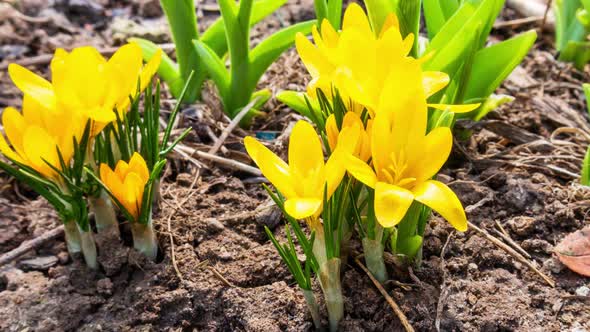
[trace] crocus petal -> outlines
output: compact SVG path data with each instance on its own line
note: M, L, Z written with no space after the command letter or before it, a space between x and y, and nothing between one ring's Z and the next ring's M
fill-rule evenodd
M8 139L18 154L24 156L23 142L23 138L27 125L23 116L14 107L8 107L4 109L2 116L2 121L5 132Z
M343 158L344 154L342 150L337 148L330 156L327 161L325 166L325 170L326 184L327 190L326 197L330 198L340 184L346 172L346 170L343 162Z
M343 155L344 164L348 172L355 178L369 187L374 188L377 181L377 177L375 173L371 167L367 163L360 159L350 154Z
M246 137L244 140L246 150L250 156L260 169L264 176L276 187L279 192L287 198L295 197L296 193L292 187L290 179L291 179L289 167L285 162L263 145L255 139L251 137Z
M129 172L129 164L123 160L119 160L116 165L114 171L114 173L118 176L123 182Z
M103 124L107 124L116 120L116 115L112 107L98 107L90 108L86 110L86 116L95 121Z
M478 104L464 104L460 105L438 104L428 104L428 108L429 107L444 111L449 111L455 113L466 113L474 110L478 108L482 104L476 103Z
M326 119L325 129L328 142L331 151L334 151L336 147L338 141L339 131L334 114L332 114Z
M101 163L99 168L100 178L103 183L108 187L109 187L109 179L110 173L112 173L113 172L107 164L103 163Z
M382 226L386 228L395 226L403 219L414 199L412 192L406 189L390 184L382 182L377 182L375 186L375 199L374 203L375 213L377 220Z
M140 80L140 87L141 91L144 91L157 71L160 65L163 51L159 48L152 57L143 68L141 71Z
M142 198L145 184L136 173L129 173L125 179L123 185L125 189L126 193L125 197L124 197L126 209L137 219L139 215L141 208Z
M427 98L435 94L441 90L449 84L450 80L449 76L445 73L436 71L424 71L423 74L423 80L422 80L425 93Z
M424 137L420 151L409 151L411 162L410 160L411 174L419 181L424 181L433 177L441 168L447 160L452 149L453 139L451 129L446 127L439 127L432 130L429 134Z
M3 135L0 132L0 151L4 156L17 162L24 163L26 162L13 150L10 147L6 141Z
M288 151L289 166L291 170L296 171L302 175L308 175L324 167L324 157L321 143L317 134L312 125L305 121L300 120L294 126L290 137Z
M467 219L461 203L455 193L446 185L438 181L433 180L429 180L419 184L412 189L416 200L426 205L438 213L450 223L455 228L459 231L463 232L467 230Z
M56 97L54 91L50 82L19 65L15 64L10 64L8 68L9 75L16 86L24 93L29 95L35 99L46 108L51 109L56 108Z
M304 219L308 217L312 216L321 208L322 204L322 200L315 198L291 198L286 200L284 206L287 213L292 217L296 219Z
M368 36L372 36L373 34L370 24L368 20L367 16L362 8L356 3L351 3L347 8L344 15L342 28L344 32L344 30L353 29L357 29L364 34Z
M314 78L318 77L322 74L327 73L333 71L333 66L321 53L307 38L306 36L300 33L297 33L296 38L296 48L301 60L304 64L311 76Z
M144 183L148 182L149 176L149 171L146 163L142 156L139 153L135 152L134 153L131 158L128 166L128 172L132 172L137 174Z
M338 33L327 19L324 19L321 25L321 32L322 40L326 47L331 48L333 48L337 46L338 38L339 40L339 35Z
M60 168L57 152L57 143L43 128L36 126L30 126L25 131L23 139L23 146L25 154L31 165L30 166L45 176L50 177L54 176L55 172L48 164L58 168Z
M392 28L399 29L399 22L397 17L394 13L390 13L386 18L382 26L382 28L379 37L380 39L384 35L386 31Z

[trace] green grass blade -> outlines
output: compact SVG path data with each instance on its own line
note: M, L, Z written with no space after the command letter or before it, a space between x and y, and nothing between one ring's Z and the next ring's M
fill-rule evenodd
M202 63L207 70L210 76L215 83L223 101L228 96L230 83L230 76L222 60L217 56L215 52L202 42L198 40L193 41L194 46L202 61Z

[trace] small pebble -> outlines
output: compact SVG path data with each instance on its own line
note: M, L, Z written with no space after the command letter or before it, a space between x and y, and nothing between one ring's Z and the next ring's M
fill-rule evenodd
M585 297L590 295L590 288L586 286L582 286L578 288L577 288L575 292L575 293L577 296L581 296Z
M206 220L207 230L215 233L223 231L225 227L221 222L214 218L207 218Z
M60 264L64 265L68 263L70 258L68 252L64 251L57 253L57 257L60 263Z
M59 259L55 256L42 256L20 261L18 264L21 269L27 271L35 270L38 271L45 271L54 266L58 263Z
M478 269L478 265L474 263L469 263L467 269L469 273L475 273Z
M99 294L111 296L112 294L113 284L111 280L108 278L104 278L99 280L98 280L96 285L97 287L97 291Z

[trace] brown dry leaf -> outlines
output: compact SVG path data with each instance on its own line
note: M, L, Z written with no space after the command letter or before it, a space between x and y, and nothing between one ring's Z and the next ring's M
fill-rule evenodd
M555 247L555 252L561 262L571 270L579 274L590 277L590 226L587 226L582 229L568 235Z

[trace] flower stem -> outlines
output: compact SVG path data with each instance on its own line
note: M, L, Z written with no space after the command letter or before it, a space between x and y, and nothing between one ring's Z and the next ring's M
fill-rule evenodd
M112 233L114 236L119 237L120 233L115 211L112 203L110 198L107 193L102 189L98 197L89 197L89 203L91 211L94 212L96 225L97 229L99 233Z
M143 224L135 222L131 223L131 229L133 237L134 248L146 256L153 261L155 261L157 256L158 247L155 234L153 230L152 221L151 216L150 216L147 224Z
M383 255L384 251L384 246L380 240L374 240L367 238L363 238L362 241L363 248L365 261L368 269L375 278L381 283L385 283L388 278L386 267L384 263Z
M319 267L319 278L321 287L323 291L328 313L329 324L331 332L337 332L339 323L343 316L343 301L340 277L340 267L341 263L339 258L331 258Z
M81 244L82 253L87 264L90 268L95 270L98 268L97 257L97 252L92 230L84 231L78 227L79 231L79 236Z
M71 256L75 254L80 253L81 249L81 245L80 234L76 223L73 219L68 221L64 222L65 238L68 251Z
M319 330L322 328L320 315L319 312L318 306L314 295L312 290L311 289L307 290L306 289L302 289L302 291L308 307L310 311L314 324L317 330Z

